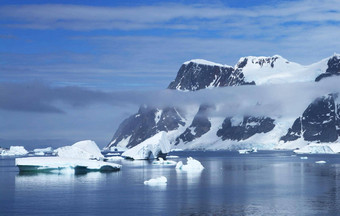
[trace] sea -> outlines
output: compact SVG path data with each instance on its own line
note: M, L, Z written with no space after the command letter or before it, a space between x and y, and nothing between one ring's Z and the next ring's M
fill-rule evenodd
M181 161L185 164L188 156L200 161L205 168L203 171L193 172L176 170L174 166L169 167L153 165L151 161L136 161L124 160L117 162L123 165L121 171L108 173L94 172L76 174L72 172L60 173L20 173L13 157L0 157L0 216L14 215L18 216L75 215L123 215L145 216L156 215L261 215L340 215L340 155L306 155L296 155L290 151L260 151L256 153L244 154L228 151L179 151L170 153L179 157L170 160ZM164 175L168 180L166 185L145 186L144 181ZM320 160L327 162L322 164L315 163Z

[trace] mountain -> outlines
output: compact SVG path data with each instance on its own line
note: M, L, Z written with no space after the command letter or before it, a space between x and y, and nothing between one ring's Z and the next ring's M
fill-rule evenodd
M302 115L295 120L292 126L288 131L287 134L281 137L281 140L285 142L294 141L300 139L307 141L320 143L323 142L333 142L337 141L340 135L340 104L336 102L337 96L338 95L330 94L320 98L315 99L307 108Z
M272 149L278 146L285 147L297 142L333 142L337 140L340 133L338 106L335 102L336 94L331 94L324 97L316 99L305 110L301 115L294 118L282 116L238 116L227 114L223 116L217 114L223 113L224 108L216 104L209 104L193 105L188 108L182 107L151 107L143 104L135 115L131 116L122 122L106 149L115 148L131 148L161 131L165 131L173 147L187 149L230 149L245 148L254 146L265 149ZM250 56L241 58L234 67L199 59L191 60L183 63L173 81L169 84L168 89L176 91L196 91L216 88L249 85L266 85L292 83L312 82L319 81L327 77L340 75L340 56L336 54L331 57L307 66L292 62L278 55L270 57L258 57Z

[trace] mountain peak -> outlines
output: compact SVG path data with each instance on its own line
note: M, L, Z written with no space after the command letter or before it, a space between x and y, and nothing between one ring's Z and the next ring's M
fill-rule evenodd
M187 65L191 63L202 65L214 66L223 67L232 67L228 65L222 65L224 64L217 63L210 61L209 61L202 59L194 59L187 61L182 64Z

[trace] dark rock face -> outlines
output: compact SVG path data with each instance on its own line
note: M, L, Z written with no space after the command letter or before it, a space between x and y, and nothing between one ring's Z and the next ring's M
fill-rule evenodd
M274 67L276 60L280 57L274 56L272 57L262 58L252 59L251 63L253 64L257 64L261 66L261 67L265 64L269 64L272 68ZM244 58L242 61L238 62L237 67L239 69L243 68L248 64L246 63L250 63L248 58Z
M133 147L156 134L161 131L169 131L177 129L180 125L184 125L182 118L177 109L173 107L169 107L162 110L159 110L155 108L151 108L146 106L141 106L137 114L131 116L122 122L118 129L114 135L108 147L117 146L118 143L124 139L130 137L127 147L129 148Z
M287 134L281 138L284 142L291 141L295 140L301 137L307 141L320 142L333 142L337 140L340 133L340 129L339 110L336 108L339 108L339 104L335 104L334 99L336 96L332 94L316 99L313 103L312 102L304 112L303 115L296 120L291 128L289 129Z
M199 64L195 62L190 62L190 63L182 65L174 81L171 82L168 87L170 89L186 90L193 91L207 88L208 86L214 87L233 86L249 84L244 81L244 76L242 72L238 70L235 71L232 67L226 67L214 65L209 65Z
M224 121L221 128L217 131L217 135L218 137L222 137L222 140L236 140L238 141L247 139L252 136L258 133L266 133L270 131L275 127L274 120L268 117L253 117L245 116L242 122L238 125L232 125L231 117L227 117Z
M320 74L315 80L317 82L324 78L332 76L339 76L340 74L340 57L338 56L333 56L330 60L329 58L328 64L327 62L328 67L325 73Z
M207 115L209 111L212 107L208 105L201 105L190 126L178 137L176 139L175 145L178 145L181 141L185 143L192 141L195 139L200 137L209 131L211 127L211 123L209 120Z

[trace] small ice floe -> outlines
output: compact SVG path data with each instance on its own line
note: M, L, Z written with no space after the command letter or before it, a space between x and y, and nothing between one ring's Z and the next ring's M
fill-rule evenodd
M250 151L246 149L241 149L243 150L238 150L239 154L249 154Z
M305 160L309 159L308 158L307 156L303 156L305 157L300 157L300 159Z
M171 152L183 151L183 149L171 149Z
M255 148L248 149L244 149L238 150L239 154L248 154L252 152L253 153L257 153L257 148L253 147Z
M176 166L177 171L178 170L189 171L200 171L204 169L203 165L197 160L193 159L192 157L188 157L187 159L187 163L185 166L182 161L179 161Z
M144 182L145 185L155 186L160 185L166 185L167 183L167 178L163 176L156 178L145 181Z
M11 146L10 149L2 149L1 153L0 151L0 156L23 156L28 154L28 151L22 146Z
M103 160L108 161L119 161L125 159L123 157L119 156L110 156L112 157L107 157Z
M119 156L122 154L118 152L109 152L111 153L107 153L106 156Z
M179 158L179 156L173 155L167 155L166 158L169 159L167 158L172 159Z
M158 158L158 160L153 161L152 164L155 165L170 166L176 166L177 162L169 160L165 160L162 158Z
M314 163L321 164L325 164L327 162L322 160L321 161L317 161Z

